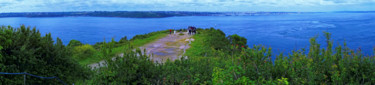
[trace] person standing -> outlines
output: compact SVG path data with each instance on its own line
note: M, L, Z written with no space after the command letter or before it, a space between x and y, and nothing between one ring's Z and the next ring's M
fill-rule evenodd
M191 35L191 26L189 26L188 29L188 34Z
M170 35L172 31L170 28L169 32L170 30Z

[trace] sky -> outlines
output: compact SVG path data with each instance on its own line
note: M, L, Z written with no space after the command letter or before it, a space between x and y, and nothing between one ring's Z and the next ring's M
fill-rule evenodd
M375 11L375 0L0 0L0 12L4 13L5 12L58 12L81 11L196 11L219 12L243 12L266 11L271 11L294 12L319 12L342 11Z

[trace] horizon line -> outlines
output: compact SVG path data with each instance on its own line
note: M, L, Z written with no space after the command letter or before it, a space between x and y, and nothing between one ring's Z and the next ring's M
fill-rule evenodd
M38 11L32 12L0 12L1 13L49 13L64 12L209 12L213 13L216 12L220 13L231 12L236 12L240 13L251 12L289 12L304 13L320 13L318 12L323 13L338 12L375 12L375 10L373 11L314 11L316 12L312 11L311 12L307 11L303 12L293 11L59 11L51 12L53 11L47 12L36 12Z

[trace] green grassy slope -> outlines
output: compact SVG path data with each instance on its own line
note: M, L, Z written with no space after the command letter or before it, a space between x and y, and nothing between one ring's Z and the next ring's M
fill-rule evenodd
M86 58L76 58L78 62L82 65L86 65L99 62L99 61L109 59L116 56L117 55L127 50L132 50L129 48L137 48L144 45L152 42L164 37L169 34L165 31L157 31L159 32L154 32L144 35L148 35L148 36L141 39L136 38L136 37L127 42L126 43L125 45L124 43L120 44L119 45L117 41L117 45L113 46L114 47L107 49L110 50L109 54L106 54L109 56L104 56L102 52L98 52L102 49L99 49L96 51L91 55L87 57L83 56L81 56ZM107 43L110 44L111 42Z

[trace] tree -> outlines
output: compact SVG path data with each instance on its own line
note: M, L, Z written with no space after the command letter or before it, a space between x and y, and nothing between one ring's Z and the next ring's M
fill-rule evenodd
M247 47L246 43L247 45L247 39L236 34L232 35L231 35L226 38L229 40L229 41L231 45L236 45L244 47Z
M73 47L84 45L79 41L77 40L71 40L68 45L68 46Z
M226 40L225 33L223 32L219 29L209 28L211 29L207 29L204 31L208 31L203 35L208 36L208 38L204 40L207 44L205 45L208 45L213 48L217 50L221 49L225 49L229 44L228 44L229 42L227 38Z
M126 36L122 38L121 38L119 42L120 43L127 43L128 41L127 36Z
M0 43L1 48L0 67L1 67L0 72L4 72L15 73L25 72L40 76L54 76L58 77L63 81L67 83L72 83L77 80L81 79L86 78L90 71L79 65L76 61L72 60L71 55L65 46L64 46L59 38L57 38L55 45L50 33L46 34L45 36L41 36L41 33L35 28L26 27L23 25L19 28L8 27L2 26L0 29L0 41L3 43ZM0 78L1 83L6 84L22 84L24 80L20 80L24 76L10 75L5 75ZM27 77L27 84L60 84L60 82L56 80L49 80L41 79L34 77Z

